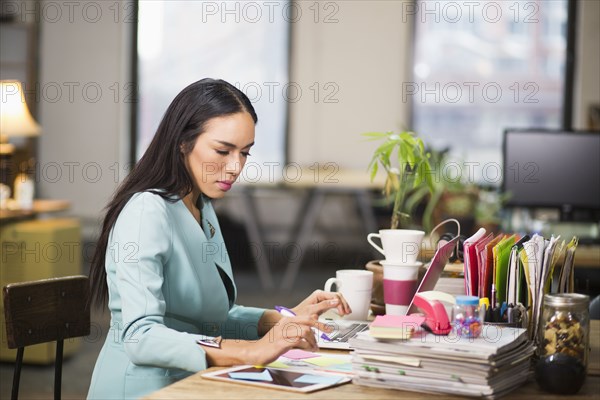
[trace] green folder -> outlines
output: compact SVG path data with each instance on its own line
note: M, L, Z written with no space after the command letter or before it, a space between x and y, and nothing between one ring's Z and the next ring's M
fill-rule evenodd
M494 260L494 265L496 297L497 304L502 304L502 302L506 301L506 291L507 277L509 265L510 252L512 247L515 243L515 234L502 240L493 248Z

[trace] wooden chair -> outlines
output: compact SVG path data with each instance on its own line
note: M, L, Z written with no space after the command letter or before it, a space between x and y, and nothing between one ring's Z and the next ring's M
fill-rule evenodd
M11 399L17 399L18 395L21 367L23 358L24 347L36 344L56 341L54 399L60 399L61 393L62 364L64 339L89 335L90 329L90 312L88 303L89 281L86 276L71 276L18 283L8 284L3 288L3 292L8 348L13 349L18 348L14 372Z

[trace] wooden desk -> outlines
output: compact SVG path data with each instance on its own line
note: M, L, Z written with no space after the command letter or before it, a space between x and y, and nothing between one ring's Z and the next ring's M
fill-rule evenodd
M18 210L0 209L0 221L3 223L17 220L30 219L39 214L65 211L69 209L71 205L69 201L63 200L49 200L39 199L33 201L33 208L30 210Z
M375 388L350 384L346 384L329 389L306 394L259 388L246 385L214 381L201 378L199 374L192 376L149 395L145 399L161 400L168 399L192 399L196 400L209 399L285 399L312 400L316 399L329 400L339 399L346 400L363 400L367 399L386 400L411 399L424 399L433 400L450 398L454 399L465 398L445 394L439 395L388 389ZM532 381L506 396L507 399L529 399L534 400L541 399L564 400L568 398L582 398L597 399L600 392L600 377L588 376L584 385L578 395L569 397L549 394L541 391L536 382ZM216 367L209 370L216 370Z
M461 398L461 397L446 395L435 395L423 393L366 387L352 384L346 384L329 389L307 394L260 388L244 385L204 379L198 373L153 393L144 398L157 400L170 399L263 399L300 399L304 400L315 399L330 400L334 399L353 400L375 399L380 400L414 399ZM591 349L588 376L582 389L577 395L568 398L599 398L600 388L600 338L600 321L594 319L591 323L590 335L591 339L590 343ZM549 394L541 391L534 380L505 397L512 399L550 399L563 400L568 397ZM222 368L211 368L207 371L214 371Z
M575 268L589 268L600 269L600 245L587 245L578 244L575 254Z

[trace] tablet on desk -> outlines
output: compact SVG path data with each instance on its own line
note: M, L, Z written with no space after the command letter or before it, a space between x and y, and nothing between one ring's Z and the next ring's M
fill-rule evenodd
M331 374L326 374L310 373L267 367L245 366L240 366L206 373L201 375L203 378L228 382L255 386L267 388L306 393L315 391L331 387L350 382L352 378Z

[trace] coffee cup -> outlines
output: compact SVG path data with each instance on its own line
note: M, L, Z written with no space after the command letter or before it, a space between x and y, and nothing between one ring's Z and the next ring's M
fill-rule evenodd
M366 240L387 259L385 260L398 264L412 264L416 263L420 252L422 242L425 232L417 230L397 229L384 229L376 233L369 233ZM372 240L377 237L381 242L381 247Z
M344 316L343 319L356 320L367 320L370 305L373 281L373 271L350 269L336 271L336 277L327 279L324 288L325 291L330 291L335 284L337 292L342 294L350 306L352 313Z
M398 264L384 260L380 262L383 266L383 281L384 301L386 310L386 314L393 315L406 315L409 306L415 294L418 287L418 273L422 263L418 262L411 264Z

